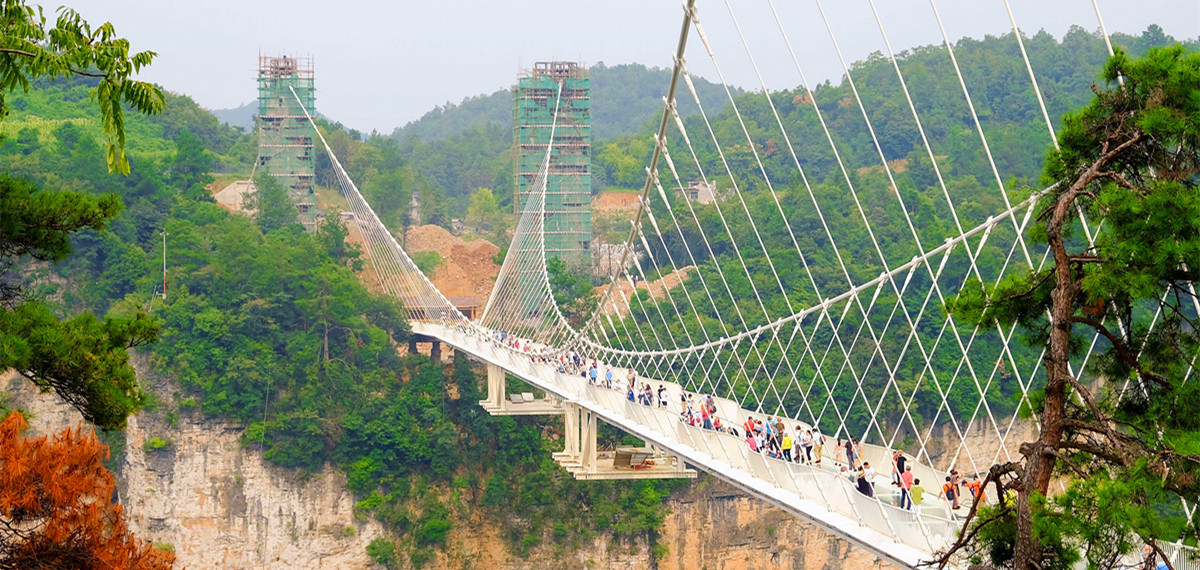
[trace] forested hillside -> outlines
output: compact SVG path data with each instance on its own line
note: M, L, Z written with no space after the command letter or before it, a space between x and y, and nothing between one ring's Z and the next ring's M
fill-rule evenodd
M117 194L126 207L107 230L79 232L69 262L29 268L41 292L61 300L62 307L103 313L149 307L162 326L160 340L147 349L157 371L172 379L183 397L177 413L215 414L244 424L246 442L279 466L307 471L327 461L346 469L362 516L375 516L401 537L415 561L425 561L463 511L483 510L503 528L517 552L548 538L568 547L603 531L628 536L653 532L662 518L662 500L678 482L575 482L550 459L556 428L533 419L488 416L477 405L480 378L468 363L441 364L400 352L409 331L395 300L372 295L355 277L356 252L344 243L344 227L328 222L311 235L287 219L233 215L214 204L206 187L213 171L247 175L255 154L254 138L220 122L185 96L170 96L164 115L128 117L130 175L109 176L97 138L100 127L83 82L52 82L8 99L14 113L1 123L0 160L6 174L28 178L45 189ZM899 194L924 244L936 244L952 233L947 210L888 61L877 56L853 69L888 160L897 161L897 189L890 189L847 85L821 85L812 94L797 90L771 94L817 194L845 221L834 230L856 279L871 278L881 270L806 97L816 98L866 201L889 260L907 260L915 253L895 197ZM398 229L407 224L409 196L419 193L423 222L442 223L465 212L468 193L486 185L506 197L511 183L509 93L502 91L436 111L392 136L367 138L333 123L321 123L338 157L386 223ZM1014 199L1036 182L1049 140L1012 37L960 41L957 54L989 138ZM786 213L812 259L817 287L831 291L844 283L799 179L762 94L745 93L737 101L752 136L747 143L730 108L705 102L723 151L740 174L737 181L755 218L769 218L776 207L761 176L753 174L751 146L759 151ZM979 224L1001 202L945 52L935 46L909 51L901 62L964 223ZM594 167L597 186L639 187L650 151L648 119L655 113L667 72L634 66L593 67L596 133ZM1060 41L1040 33L1027 43L1053 118L1081 105L1105 55L1101 38L1077 28ZM698 240L698 224L713 240L716 258L699 258L700 272L715 281L715 266L735 263L732 243L751 243L750 226L734 214L729 237L712 206L698 210L699 222L681 221L684 240L665 227L666 245L682 260L682 242ZM817 301L781 222L761 227L794 305ZM715 311L698 298L696 324L718 334L717 316L749 300L749 280L733 277L731 296L718 296ZM708 137L692 136L700 163L724 189L732 186ZM1154 28L1142 36L1113 38L1135 53L1172 40ZM698 175L677 132L669 143L685 181ZM281 194L262 178L259 211L280 211ZM914 406L917 414L931 415L940 396L923 385ZM167 299L157 299L163 230L167 231ZM757 287L777 315L786 301L769 287ZM764 408L800 409L794 392L786 402L764 398ZM997 403L1016 391L1010 380L993 385ZM331 182L328 157L318 157L318 182ZM746 248L747 263L763 265L763 252ZM692 134L706 131L699 116L685 120ZM972 404L954 392L947 397L958 410ZM902 370L908 383L919 376L915 361ZM750 380L735 377L734 392L748 391ZM985 259L1003 259L1004 251L985 250ZM763 321L761 313L748 312L750 326ZM867 418L855 415L849 422L858 429ZM779 354L766 354L766 366L778 361ZM660 208L659 223L672 223Z
M689 295L678 292L661 310L671 321L676 311L686 316L686 327L721 336L721 317L736 320L737 330L758 326L869 280L919 254L913 234L926 252L957 234L955 216L964 228L974 228L1005 209L1005 194L1015 204L1037 189L1044 156L1052 143L1015 41L1011 35L959 42L955 51L1005 187L1000 191L946 50L937 46L915 48L900 55L900 64L946 186L939 184L890 60L879 55L853 65L852 73L895 184L893 188L848 83L772 93L771 100L788 134L786 140L763 94L745 94L736 99L742 120L729 107L709 113L717 146L700 116L684 120L691 146L672 128L668 146L683 183L706 176L716 183L723 198L717 205L695 205L695 217L678 201L674 218L655 194L652 202L659 227L642 270L654 275L654 259L696 260L699 270L687 283ZM1006 367L984 389L962 381L944 394L927 376L953 377L963 361L961 350L943 348L933 356L929 371L913 349L903 361L892 363L900 392L916 396L907 406L918 421L932 421L944 400L956 415L970 417L985 389L992 413L1009 415L1017 408L1017 375ZM1074 27L1060 42L1043 32L1025 41L1051 116L1057 119L1093 98L1091 87L1108 54L1102 37ZM818 381L815 364L804 356L804 342L788 347L788 359L796 369L782 367L782 347L777 344L764 351L742 345L737 361L745 363L734 377L727 378L719 368L687 380L758 401L770 412L790 413L805 406L803 391L784 389L793 377L804 387ZM876 366L860 381L836 383L830 396L818 388L807 404L817 410L832 402L860 402L847 412L850 433L865 433L873 413L862 401L881 402L880 417L891 425L901 424L904 402L883 397L890 383L886 367ZM597 174L625 187L638 182L651 149L646 135L617 139L600 147L594 163ZM976 253L979 273L987 283L999 277L1016 236L1011 225L999 225ZM643 333L621 337L627 348L657 348L649 338L683 338L684 323L672 322L668 333L656 310L636 313L626 326L644 328ZM1135 54L1175 41L1153 26L1140 36L1115 35L1113 42ZM973 261L961 250L950 256L938 282L942 290L955 291ZM972 354L973 367L990 370L1000 354L1000 338L994 333L981 335ZM944 322L941 303L933 302L917 331L932 346ZM929 275L917 271L904 302L914 315L929 287ZM850 310L838 329L841 338L854 338L864 324L860 313ZM908 331L880 338L884 354L902 354ZM842 171L811 105L815 98L847 172ZM876 349L873 342L859 342L852 350L852 360L867 363ZM897 305L896 293L885 287L872 302L885 308ZM839 377L841 359L828 358L820 367L829 378ZM816 327L814 346L826 346L834 340L828 327ZM760 309L741 261L758 274L754 285L767 311ZM831 414L824 415L826 433L836 433L842 423ZM1036 361L1021 343L1011 343L1022 361ZM879 331L888 320L885 310L871 325ZM689 244L703 244L702 227L714 254ZM664 167L664 185L678 183ZM727 350L714 357L723 362L735 357ZM780 333L785 339L797 334L789 325ZM756 151L768 176L757 167ZM799 158L806 178L794 166ZM770 277L773 264L780 283ZM730 290L714 285L729 281Z
M598 140L633 134L643 127L646 121L654 119L661 110L661 99L670 80L670 70L638 64L623 64L608 66L600 62L589 67L592 99L593 136ZM495 124L512 129L512 88L504 88L489 94L469 97L458 103L449 103L436 107L418 119L396 129L391 136L400 140L413 137L425 142L444 140L469 130L473 127ZM719 102L725 98L722 87L701 78L696 80L697 90L704 103ZM695 113L697 109L692 101L680 103L680 113L686 116ZM734 93L741 93L741 89L735 88Z
M167 113L149 120L131 117L130 175L110 175L105 167L93 109L86 106L60 108L41 92L13 97L14 107L72 119L44 125L19 109L5 125L18 133L0 140L0 160L7 174L27 178L46 190L65 189L118 196L126 206L106 231L81 231L72 239L73 256L57 266L28 266L26 275L38 293L58 300L59 309L121 314L148 309L161 327L160 339L145 349L155 372L172 380L178 404L160 414L213 414L245 425L243 442L277 465L306 473L329 461L346 471L362 517L375 516L403 540L401 546L419 566L445 538L455 519L482 510L521 553L548 537L564 545L578 544L599 531L628 537L650 533L663 518L663 499L680 482L578 483L554 463L549 453L562 447L536 418L492 418L478 407L480 381L471 363L462 360L448 366L404 353L409 328L395 300L370 294L353 273L358 253L344 244L345 229L330 222L311 235L281 213L292 212L281 189L268 176L259 179L259 218L232 214L214 204L205 187L213 170L239 168L230 150L249 141L183 97L170 96ZM69 102L85 97L86 83L55 83L44 88ZM167 298L159 299L163 229L167 235ZM603 441L619 441L623 436L605 430Z
M258 105L257 101L252 101L233 108L212 110L212 114L217 117L220 121L234 127L241 127L248 132L252 132L254 128L254 117L258 112Z

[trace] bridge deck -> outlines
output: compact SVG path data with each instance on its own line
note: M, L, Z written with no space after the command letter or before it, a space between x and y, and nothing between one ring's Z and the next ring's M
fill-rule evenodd
M930 482L924 508L918 513L897 508L887 502L870 498L855 491L850 482L833 471L832 446L827 444L821 468L773 459L751 452L740 437L690 426L678 420L678 406L650 407L626 400L623 392L589 384L578 376L566 374L495 344L490 340L447 326L425 322L413 322L413 332L438 338L475 359L499 366L520 379L560 399L595 413L600 419L669 452L759 498L810 521L894 563L911 568L930 557L930 553L951 544L961 527L961 521L946 515L945 504L935 498L941 479L937 472L925 466L913 465L917 477ZM744 417L762 415L743 409L735 402L717 397L718 416L739 425ZM883 473L887 473L890 455L886 449L865 446L863 455ZM668 402L677 402L683 389L675 383L642 378L656 389L660 383L669 390ZM886 478L877 487L879 493L891 493ZM788 421L789 430L797 423Z

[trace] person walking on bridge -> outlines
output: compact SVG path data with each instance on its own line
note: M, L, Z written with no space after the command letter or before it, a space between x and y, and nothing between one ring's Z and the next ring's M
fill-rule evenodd
M819 428L815 428L813 432L813 452L815 456L816 464L819 468L821 464L823 449L825 442L825 438L820 432Z
M920 479L914 479L914 483L909 490L910 502L910 508L920 515L920 511L925 490L921 485Z
M804 454L803 462L811 464L812 462L813 437L811 430L803 430L801 426L797 426L797 431L800 431L800 442L803 448Z
M960 508L958 497L957 486L952 481L952 476L947 476L941 491L938 496L940 498L944 498L951 504L951 508L955 510Z
M874 488L868 477L866 472L860 467L858 471L856 483L858 492L868 497L874 497Z
M853 440L851 439L847 439L844 445L846 460L848 466L852 469L858 468L857 458L854 447Z
M899 484L901 493L900 508L908 510L912 510L913 506L912 489L914 485L914 478L911 466L907 466L905 470L900 476Z
M900 483L902 475L905 471L906 459L902 450L896 450L893 455L892 460L893 461L892 468L892 477L893 483Z

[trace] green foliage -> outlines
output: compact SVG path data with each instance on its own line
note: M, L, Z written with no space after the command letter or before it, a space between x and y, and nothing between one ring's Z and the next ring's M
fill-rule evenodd
M209 174L215 162L212 156L204 146L201 140L184 127L175 138L177 148L175 156L170 168L169 180L178 188L182 190L191 198L197 200L213 200L204 187L215 179Z
M105 429L122 427L128 415L143 405L145 396L138 387L126 350L152 341L157 333L157 325L144 314L136 314L130 318L107 318L102 321L87 312L64 322L42 301L27 294L19 281L10 274L29 259L54 262L63 260L71 251L69 235L85 228L100 230L120 211L120 200L110 195L98 198L69 192L56 193L42 192L31 182L0 175L0 302L0 369L16 369L43 389L52 390L82 413L84 418Z
M577 325L581 323L589 316L596 303L595 294L595 288L590 279L582 275L586 272L575 268L569 268L559 257L550 257L545 261L551 289L554 293L556 302L563 313L570 321Z
M949 304L957 315L984 326L1020 325L1032 345L1046 348L1047 377L1032 404L1042 426L1041 443L1058 451L1057 469L1074 474L1064 492L1047 499L1039 493L1032 497L1035 550L1053 553L1055 568L1068 568L1079 557L1096 566L1153 539L1200 538L1196 521L1186 521L1178 499L1200 496L1200 421L1200 386L1187 381L1200 346L1191 284L1200 278L1200 181L1195 176L1200 164L1200 55L1177 47L1151 48L1143 60L1118 52L1103 69L1108 89L1097 89L1092 103L1066 116L1059 137L1061 149L1048 155L1044 183L1056 185L1039 200L1041 215L1031 237L1051 245L1049 268L1015 275L988 289L976 281ZM1001 512L999 522L976 540L996 563L1030 564L1021 554L1018 525ZM1097 334L1102 338L1087 373L1111 381L1091 386L1068 384L1081 375L1066 367ZM1079 211L1104 224L1091 247L1079 239ZM1025 457L1020 481L1035 481L1036 457Z
M152 50L130 54L128 40L117 37L110 22L94 28L70 8L60 8L54 27L47 27L47 21L41 6L27 6L23 0L4 0L0 20L5 31L0 37L0 121L7 113L5 94L19 88L28 92L32 81L42 77L55 78L70 78L78 75L101 78L90 94L98 105L107 142L107 163L109 169L127 173L129 168L125 152L124 106L128 106L139 112L151 114L161 111L165 105L161 91L153 84L129 79L150 63L156 55Z
M347 243L348 231L344 223L337 216L327 215L319 225L317 229L317 237L330 257L334 259L343 261L350 267L356 271L360 271L364 265L361 256L361 248L358 244Z
M426 275L432 275L434 270L445 261L437 251L430 250L412 253L411 257L414 263L421 272Z
M255 177L254 183L255 189L249 196L249 204L255 211L255 218L260 228L264 233L290 226L298 225L298 213L294 205L289 198L287 188L268 172L264 170Z
M163 450L169 449L174 446L171 441L155 436L153 436L144 441L143 448L146 453L150 453Z
M397 556L396 547L395 543L382 537L373 540L366 548L366 552L372 559L376 563L390 569L399 567L401 561Z

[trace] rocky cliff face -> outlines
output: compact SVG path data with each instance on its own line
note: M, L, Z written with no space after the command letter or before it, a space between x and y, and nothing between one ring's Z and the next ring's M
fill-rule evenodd
M140 537L172 546L176 552L179 568L249 568L308 569L365 568L373 566L364 549L371 540L383 533L382 526L372 520L356 521L353 515L354 498L345 487L345 477L330 466L306 478L266 464L257 448L242 448L240 427L226 422L183 413L172 427L162 414L148 411L130 419L125 438L124 463L117 474L119 498L126 508L130 528ZM80 415L51 395L39 394L26 379L11 376L0 380L0 392L11 395L10 405L32 413L29 422L35 433L44 434L80 423ZM154 437L166 444L158 450L146 443Z
M354 497L345 489L345 478L330 466L307 478L267 465L256 448L242 448L239 426L185 412L170 423L162 412L147 412L132 418L126 431L125 458L118 476L121 501L126 505L131 527L139 536L174 547L180 568L266 568L291 570L376 567L364 551L371 540L385 532L374 520L357 521L353 514ZM786 568L812 570L854 570L886 567L877 558L765 503L752 499L706 476L670 501L670 511L657 541L667 552L656 562L646 539L619 542L604 534L577 548L562 547L547 539L524 558L510 551L498 530L479 515L458 521L431 568L612 568L713 569ZM23 377L0 378L0 392L13 396L8 404L33 413L29 423L36 433L49 433L80 422L79 415L50 395L39 395ZM152 438L158 438L165 445L153 450Z
M669 512L656 543L666 546L666 554L656 561L648 540L616 541L609 535L602 535L576 549L553 544L548 537L525 557L519 557L506 550L504 541L496 529L479 520L456 526L448 540L448 548L438 554L436 568L485 568L494 570L603 568L630 570L648 568L664 570L732 570L778 568L801 570L861 570L893 568L870 554L766 503L742 494L718 480L704 475L686 491L668 501Z

